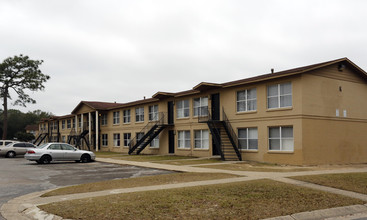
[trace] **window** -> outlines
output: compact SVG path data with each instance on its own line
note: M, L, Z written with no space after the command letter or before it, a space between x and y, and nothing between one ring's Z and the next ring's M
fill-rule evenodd
M279 127L270 127L269 130L269 150L280 151L293 151L294 147L293 131L293 127L291 126L284 126Z
M254 88L252 89L240 91L237 92L237 112L242 112L253 111L257 110L257 93L256 88Z
M72 125L74 129L76 126L75 119L76 118L72 119L72 123L74 123Z
M129 146L131 139L131 133L124 133L124 146Z
M240 149L249 150L257 150L258 148L258 133L257 128L245 128L241 129L238 129L238 133L239 147Z
M144 107L140 107L135 109L136 117L136 122L144 122Z
M108 146L108 134L102 134L102 146Z
M114 147L115 146L116 147L120 146L120 134L118 133L117 133L113 134Z
M136 134L136 141L138 142L143 138L144 134L143 132L139 132L137 133Z
M62 142L65 143L66 143L66 136L62 136Z
M62 120L62 129L65 129L65 120Z
M81 128L81 123L82 125L81 121L81 117L79 117L78 120L78 127Z
M195 98L194 101L194 116L207 116L208 112L208 98L206 97L202 97L198 98Z
M209 134L208 130L196 130L195 133L195 148L202 149L208 149L209 147Z
M126 123L124 124L129 123L130 123L131 119L130 118L130 109L126 110L124 110L123 113L123 123ZM127 146L126 144L125 146Z
M149 121L157 121L158 119L158 105L151 105L153 106L149 106Z
M267 91L267 93L268 109L277 108L291 107L292 105L292 85L290 82L288 83L279 84L268 86Z
M178 131L178 148L191 148L191 138L190 131Z
M70 129L71 127L71 119L68 119L67 122L67 128Z
M107 125L108 121L107 123L107 114L102 114L101 117L101 124L102 126Z
M120 112L118 111L114 112L113 113L113 124L116 125L120 123Z
M159 148L159 135L158 135L151 141L150 146L152 148Z
M189 117L190 114L189 113L190 108L189 104L189 100L180 100L182 101L178 101L176 107L177 105L177 118L184 118Z

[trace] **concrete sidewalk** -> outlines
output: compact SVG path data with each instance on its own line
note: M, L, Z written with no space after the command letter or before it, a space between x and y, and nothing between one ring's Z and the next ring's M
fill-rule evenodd
M201 181L140 187L129 188L109 190L95 192L49 197L41 197L39 196L49 191L38 192L22 196L9 201L1 207L0 211L4 218L10 220L14 220L45 219L50 220L62 218L41 211L36 207L39 205L62 201L95 197L117 194L144 191L168 189L208 185L247 181L259 179L271 179L282 182L334 193L363 200L367 202L367 195L313 184L287 178L291 176L308 175L339 173L362 172L367 172L367 168L350 168L342 169L293 172L263 172L241 171L235 171L187 166L180 166L146 162L142 162L118 160L107 158L97 158L99 162L111 163L125 165L129 165L153 168L181 172L218 173L225 173L237 175L241 177L224 179ZM349 206L309 212L299 213L288 216L277 217L271 219L326 219L330 218L347 219L367 219L367 205L356 205L354 206Z

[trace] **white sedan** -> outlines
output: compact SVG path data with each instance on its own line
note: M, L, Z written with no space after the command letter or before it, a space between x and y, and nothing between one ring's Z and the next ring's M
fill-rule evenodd
M28 160L35 161L40 164L47 164L53 161L65 161L86 162L90 162L95 160L95 154L90 151L80 150L68 144L64 143L47 143L39 147L28 150L24 157Z

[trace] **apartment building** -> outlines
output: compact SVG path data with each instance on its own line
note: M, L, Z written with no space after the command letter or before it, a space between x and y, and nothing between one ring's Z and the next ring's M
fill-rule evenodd
M307 66L219 84L203 82L189 90L175 93L158 92L150 98L127 103L114 103L81 101L74 109L70 115L46 119L40 123L40 134L48 132L49 140L69 142L82 146L88 145L95 151L110 151L133 154L155 154L164 155L168 154L203 157L218 155L224 160L248 160L273 163L298 165L362 163L367 163L367 138L365 134L367 127L367 73L348 59L344 58Z

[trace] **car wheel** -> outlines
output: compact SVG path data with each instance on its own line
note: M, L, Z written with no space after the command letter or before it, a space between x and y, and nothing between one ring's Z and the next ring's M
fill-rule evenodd
M6 155L6 157L10 158L14 158L16 155L17 154L13 151L9 151Z
M84 154L82 155L80 160L82 161L80 162L86 163L91 161L91 159L90 155L86 154Z
M49 164L51 162L52 158L48 155L45 155L41 157L40 162L44 164Z

